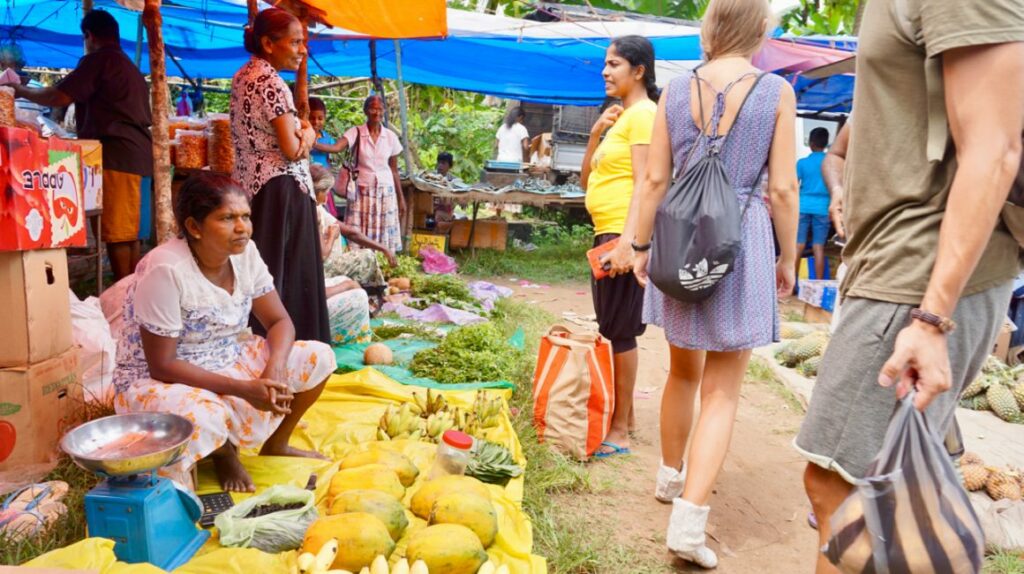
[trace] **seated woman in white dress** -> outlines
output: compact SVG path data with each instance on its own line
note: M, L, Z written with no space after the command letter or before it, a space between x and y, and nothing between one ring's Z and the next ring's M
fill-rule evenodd
M182 461L163 472L185 484L190 484L190 468L203 458L211 457L221 486L228 491L253 492L255 483L239 461L238 450L261 447L260 455L319 457L317 453L298 450L287 444L293 430L307 409L315 402L337 364L331 348L322 342L295 341L294 327L274 288L273 280L251 239L250 206L245 192L229 177L205 173L192 176L180 189L174 211L182 235L155 248L142 259L126 292L115 382L117 412L167 412L182 415L196 426ZM248 328L250 311L268 331L266 339L252 335Z

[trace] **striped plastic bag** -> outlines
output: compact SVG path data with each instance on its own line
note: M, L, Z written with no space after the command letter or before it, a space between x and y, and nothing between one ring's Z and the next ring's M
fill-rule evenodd
M541 342L533 383L534 409L534 422L540 441L547 442L560 452L580 460L586 460L597 450L609 430L614 406L614 380L611 343L598 334L577 334L565 326L559 325L551 327Z
M823 551L830 561L845 573L919 573L964 574L980 572L985 546L982 528L941 439L930 428L924 415L914 407L912 393L900 401L891 419L882 450L869 469L865 478L858 481L853 491L830 519L832 536Z

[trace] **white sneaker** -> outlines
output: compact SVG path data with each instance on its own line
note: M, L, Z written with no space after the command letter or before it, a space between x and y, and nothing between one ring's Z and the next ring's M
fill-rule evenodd
M676 498L682 495L685 485L686 471L685 464L680 472L662 463L659 467L656 477L656 481L655 498L659 501L665 503L670 503Z
M717 567L718 562L717 555L705 545L705 531L710 508L706 506L697 506L681 498L676 498L673 502L673 509L670 519L666 540L669 550L682 559L696 564L708 570Z

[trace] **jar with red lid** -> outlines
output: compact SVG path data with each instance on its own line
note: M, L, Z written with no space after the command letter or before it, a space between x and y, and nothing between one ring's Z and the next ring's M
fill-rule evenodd
M449 475L464 475L467 466L472 456L471 452L474 442L473 437L465 433L454 430L449 430L443 433L442 438L438 446L436 457L432 468L428 475L428 479L436 478Z

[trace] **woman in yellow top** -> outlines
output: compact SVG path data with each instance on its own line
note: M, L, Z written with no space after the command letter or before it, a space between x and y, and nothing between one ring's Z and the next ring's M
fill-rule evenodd
M644 37L626 36L614 39L607 50L603 76L607 96L621 100L622 104L609 106L593 126L582 168L582 184L586 192L586 206L593 220L595 229L594 247L616 240L619 236L632 237L635 232L637 210L630 207L641 184L657 107L658 90L655 84L654 53L652 44ZM609 432L595 456L599 458L629 453L629 434L633 420L633 395L638 364L637 337L646 330L642 321L643 289L634 278L632 271L633 252L629 241L622 241L603 259L610 276L597 280L592 275L592 295L601 334L612 342L614 357L615 387L615 407Z

